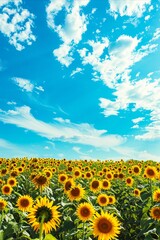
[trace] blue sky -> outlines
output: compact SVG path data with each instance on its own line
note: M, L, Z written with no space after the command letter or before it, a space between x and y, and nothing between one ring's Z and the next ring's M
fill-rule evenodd
M1 157L47 157L73 159L151 159L159 161L160 157L160 71L160 0L107 0L103 1L83 0L44 0L38 1L16 0L0 0L0 153Z

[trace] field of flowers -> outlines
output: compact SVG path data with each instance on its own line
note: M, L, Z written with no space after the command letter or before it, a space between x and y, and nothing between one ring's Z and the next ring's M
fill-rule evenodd
M8 159L0 158L0 240L97 240L108 240L112 239L127 240L152 240L160 239L160 163L151 160L145 161L132 160L124 161L122 160L118 161L108 160L102 161L84 160L48 159L34 158L30 159L24 158L16 158Z

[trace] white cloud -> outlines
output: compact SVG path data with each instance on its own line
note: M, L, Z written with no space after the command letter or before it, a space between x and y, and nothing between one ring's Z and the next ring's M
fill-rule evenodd
M146 10L147 5L149 5L151 4L151 0L137 0L139 1L133 0L135 1L127 0L109 0L110 8L110 12L115 15L119 14L121 16L135 16L139 18L142 17L143 14Z
M12 78L16 84L18 86L23 90L21 91L32 92L34 88L34 86L29 80L21 78L15 78L17 77L13 78Z
M41 86L36 86L35 88L40 91L44 92L44 88Z
M144 120L144 117L137 117L139 118L132 119L132 122L136 124Z
M138 129L140 127L138 126L140 125L136 124L130 128L134 129Z
M102 40L97 42L89 41L88 44L93 48L92 52L85 48L78 51L82 59L82 65L90 64L93 68L94 72L94 79L100 78L107 86L114 89L118 81L123 81L130 78L131 67L137 62L139 62L142 58L155 51L157 46L156 44L151 44L143 45L138 48L138 44L142 41L136 37L132 37L127 35L120 35L115 42L111 42L106 38L102 38ZM108 54L103 54L106 49L108 50Z
M73 77L75 74L80 73L81 73L83 69L82 68L78 68L78 67L74 70L73 70L70 76Z
M35 86L32 82L31 84L30 80L22 78L14 77L12 79L16 84L18 86L23 90L21 91L31 92L35 89L39 91L45 92L44 91L44 90L42 86Z
M9 43L15 47L16 49L20 51L25 48L25 45L31 45L34 40L35 42L36 38L33 34L32 30L34 15L27 10L22 7L22 1L20 0L10 1L12 0L3 0L0 4L1 13L0 16L0 20L1 24L0 25L0 31L9 39Z
M160 28L156 28L156 29L154 33L153 37L151 41L155 41L159 39L160 37Z
M107 130L99 130L95 129L91 124L85 123L78 124L66 121L60 123L56 121L50 124L44 122L35 118L31 113L31 109L28 106L18 107L13 110L6 111L0 110L0 121L7 124L12 124L19 127L32 131L39 135L51 140L58 140L64 142L75 143L93 146L97 148L103 149L105 150L124 143L125 139L119 135L115 135L107 134Z
M112 94L117 98L113 101L111 101L107 99L101 98L100 99L100 107L104 109L103 114L107 117L111 115L118 115L119 111L120 110L124 110L128 109L131 105L132 103L132 110L134 111L141 110L148 111L149 113L151 123L148 125L143 129L143 133L136 136L134 138L144 140L159 139L160 137L160 109L159 111L160 97L159 93L160 91L160 79L156 79L146 78L138 81L127 81L120 84L117 84L115 92ZM143 120L143 118L139 118L133 121L135 123L140 120Z
M54 30L58 35L62 41L63 42L60 46L59 48L54 50L53 53L57 58L60 63L68 67L72 62L74 60L71 55L74 47L74 45L78 44L81 41L83 33L87 30L87 25L88 23L87 18L82 11L83 7L87 6L90 0L80 0L82 1L75 0L72 2L65 0L60 1L58 0L51 0L49 4L46 9L47 15L47 20L48 26ZM60 12L65 9L66 14L65 16L64 23L57 25L56 26L55 19L55 18L58 14Z
M15 148L15 145L4 139L0 138L0 148L10 149Z
M8 101L7 104L10 105L15 105L18 104L14 101Z

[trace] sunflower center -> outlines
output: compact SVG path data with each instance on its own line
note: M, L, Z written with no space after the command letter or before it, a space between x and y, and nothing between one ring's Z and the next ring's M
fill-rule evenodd
M10 189L7 185L4 189L5 194L6 193L9 193L10 191Z
M157 193L156 198L159 199L160 199L160 193Z
M80 189L76 187L72 189L71 192L72 196L76 196L75 197L80 195Z
M47 181L47 178L44 176L39 176L35 178L36 183L40 185L44 185Z
M80 174L80 172L79 171L75 171L75 176L79 176Z
M147 174L150 176L154 176L154 171L152 169L148 169Z
M4 203L2 202L0 202L0 209L3 209L4 207Z
M103 218L99 220L98 224L97 228L98 226L98 230L102 233L106 233L105 234L110 232L112 228L112 224L108 219L104 218Z
M102 203L106 203L107 202L107 198L103 196L103 197L100 198L100 202Z
M96 189L97 188L99 187L99 182L97 181L93 181L92 183L92 187Z
M37 218L38 222L41 222L42 218L43 215L44 217L44 222L46 223L52 219L52 213L51 209L47 208L49 207L44 206L39 208L38 207L36 214L36 220Z
M10 180L9 183L10 185L14 185L15 183L15 181L14 180Z
M155 209L154 211L154 215L159 218L160 216L160 209Z
M83 207L81 210L81 214L84 218L85 217L89 216L90 212L88 208L87 207Z
M127 183L131 183L131 179L127 179Z
M24 198L26 199L22 199L21 198L20 203L21 206L26 208L27 207L28 207L30 203L28 199Z
M65 189L66 191L70 190L70 189L72 185L70 181L67 181L65 184Z
M108 187L108 185L109 185L107 181L104 181L103 184L104 187Z
M139 168L137 167L135 167L134 170L135 173L139 173Z
M61 176L60 180L62 181L62 182L66 180L66 177L65 176Z

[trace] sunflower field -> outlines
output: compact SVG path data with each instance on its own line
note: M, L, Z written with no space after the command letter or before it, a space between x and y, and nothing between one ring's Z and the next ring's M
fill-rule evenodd
M79 160L53 159L49 158L45 159L39 158L14 158L10 159L0 158L0 240L97 240L112 240L116 239L123 240L153 240L160 239L160 163L151 160L145 161L141 160L130 160L126 161L122 160L117 161L109 160L102 161L98 160Z

